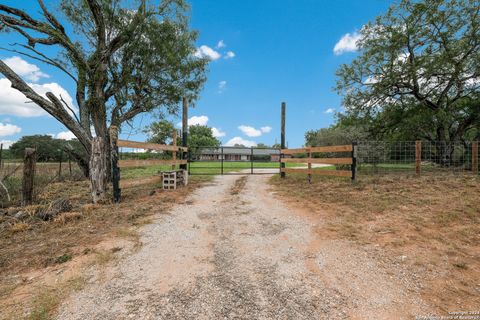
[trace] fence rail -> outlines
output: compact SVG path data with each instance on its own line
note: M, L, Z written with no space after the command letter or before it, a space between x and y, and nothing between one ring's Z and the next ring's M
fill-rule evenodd
M336 176L341 177L351 177L352 181L354 181L356 177L356 151L357 145L354 143L350 145L324 146L300 148L294 149L280 149L281 155L280 163L305 163L308 165L308 169L298 168L287 168L283 166L281 168L281 173L286 173L307 174L310 182L312 175ZM322 168L314 169L312 165L316 165L320 164L329 167L329 165L350 165L350 170L344 170L341 168L337 170L333 170ZM351 153L349 157L339 157L347 152ZM292 158L296 155L302 156L307 155L307 157Z

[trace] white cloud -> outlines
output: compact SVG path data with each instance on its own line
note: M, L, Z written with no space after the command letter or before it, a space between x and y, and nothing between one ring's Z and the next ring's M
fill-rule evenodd
M57 139L68 140L76 139L75 135L70 131L65 131L57 134L56 137Z
M22 129L19 127L15 125L10 124L6 124L0 123L0 136L10 136L21 132Z
M216 48L219 49L226 47L226 45L223 40L220 40L217 45Z
M207 125L209 120L208 116L202 115L200 116L193 116L188 119L188 126L198 125L205 126ZM182 127L182 122L178 122L176 126L180 128Z
M348 33L343 36L342 37L335 45L334 49L333 50L335 55L340 55L347 52L353 52L357 51L358 47L357 45L357 41L361 39L361 35L357 32L355 32L352 34Z
M213 61L218 60L221 56L222 55L213 49L205 45L203 45L199 47L194 54L195 57L200 58L208 58L208 59Z
M11 88L11 83L8 79L2 78L0 81L0 114L13 115L23 117L33 117L46 115L47 113L37 105L25 97L22 93L15 89ZM35 91L46 98L46 93L51 92L59 98L62 97L65 101L73 110L77 110L73 103L73 99L66 90L56 83L37 84L29 83L28 85Z
M226 144L226 146L233 146L237 144L246 146L247 147L257 146L256 145L258 144L254 141L246 140L242 138L237 136L229 140Z
M212 133L214 137L219 138L219 137L223 137L227 134L219 128L214 127L210 128L212 129Z
M3 144L3 149L9 149L12 144L16 142L15 141L9 140L0 140L0 144Z
M225 57L223 58L227 59L231 59L235 57L236 56L234 52L232 51L228 51L225 55Z
M241 131L247 136L250 137L257 137L262 135L262 131L250 126L242 125L241 125L237 128Z
M261 127L260 129L262 133L267 133L271 132L272 128L269 126L263 126L265 127Z
M223 80L224 81L220 81L218 85L219 94L220 93L221 93L225 91L227 83L227 81Z
M329 114L331 114L335 112L335 109L333 108L330 108L326 109L324 113Z
M49 75L45 74L46 73L41 72L39 67L33 64L27 62L21 58L17 56L10 57L12 58L3 59L3 62L8 65L11 69L19 75L31 81L36 82L42 78L49 78Z
M201 116L193 116L188 119L188 124L189 126L198 125L204 126L208 124L209 119L207 116L203 115Z

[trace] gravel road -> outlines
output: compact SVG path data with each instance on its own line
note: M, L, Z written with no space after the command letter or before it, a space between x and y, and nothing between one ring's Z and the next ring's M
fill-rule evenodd
M67 299L60 309L58 319L410 319L414 315L426 315L429 310L419 295L421 285L414 275L403 269L401 263L386 262L378 251L364 248L345 241L321 240L317 234L319 225L295 210L287 208L269 189L267 182L268 176L218 176L212 183L195 191L184 204L178 204L169 215L159 215L154 222L141 230L143 246L133 254L127 254L106 270L90 269L91 277L87 286Z

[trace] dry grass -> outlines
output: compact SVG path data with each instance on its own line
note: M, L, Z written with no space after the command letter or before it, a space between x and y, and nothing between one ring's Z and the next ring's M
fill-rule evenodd
M244 176L236 180L230 191L231 196L232 195L236 195L240 193L244 188L247 181L247 176Z
M348 239L363 245L373 245L382 247L391 257L407 256L412 268L425 273L425 279L428 284L424 291L425 298L442 311L450 311L462 306L472 309L479 305L480 277L480 183L479 177L429 176L416 177L396 176L387 176L380 178L364 178L354 186L348 179L317 178L309 185L305 176L289 175L284 181L278 177L272 178L271 182L280 195L292 205L301 209L320 224L317 231L319 237Z
M47 320L52 319L52 315L65 297L72 292L81 290L86 285L86 280L83 276L78 276L62 284L52 287L38 289L31 301L32 306L29 314L25 316L25 320Z
M60 264L76 258L91 254L95 264L104 264L111 260L114 252L89 249L102 242L114 238L125 238L134 243L134 247L141 245L137 228L153 221L154 215L165 213L176 203L183 202L189 193L210 178L194 177L190 182L189 186L175 191L167 191L159 190L159 185L147 185L128 188L122 190L123 195L121 204L114 204L94 205L89 203L88 181L49 184L48 189L43 191L39 204L22 210L27 213L27 218L17 221L12 218L0 217L0 268L2 272L0 276L0 301L8 302L9 297L18 285L23 287L23 283L12 284L9 279ZM70 212L63 213L50 222L45 222L33 217L34 213L48 205L53 199L66 198L72 202L73 208ZM53 292L46 292L41 294L33 305L32 319L46 319L45 315L50 313L58 304L57 297L58 288L52 288ZM152 190L157 191L151 196ZM65 297L62 291L61 297Z

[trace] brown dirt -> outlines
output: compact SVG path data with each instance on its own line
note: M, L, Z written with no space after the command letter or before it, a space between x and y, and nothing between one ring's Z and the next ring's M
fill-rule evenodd
M187 195L207 180L193 178L189 186L172 192L159 190L158 185L146 185L123 189L123 201L119 204L89 205L88 182L53 183L42 194L39 205L26 208L32 212L58 198L69 198L73 205L72 211L62 214L53 221L45 222L31 217L21 221L4 217L0 227L0 305L1 312L0 319L19 319L33 310L39 314L30 317L34 319L51 313L72 288L79 287L79 283L84 283L83 270L86 266L102 264L133 250L137 250L139 246L137 228L143 225L150 223L153 217L160 214L167 214L174 204L184 202Z
M141 230L139 240L143 245L139 250L107 267L100 276L98 270L93 270L85 288L73 294L60 308L58 319L292 319L408 319L416 315L429 314L433 309L420 297L422 279L399 260L388 260L382 249L374 246L365 247L349 240L322 238L318 232L322 222L311 219L309 213L289 208L269 191L267 176L252 176L240 178L232 176L218 176L212 184L196 190L185 202L174 207L170 214L159 217Z
M413 273L422 286L421 293L424 300L434 307L436 314L445 314L449 312L461 310L476 310L480 304L480 182L478 178L466 176L458 177L449 176L435 177L430 176L416 177L388 176L373 180L368 178L361 179L360 183L352 186L349 181L336 179L316 179L312 184L308 184L304 176L291 175L284 180L273 178L271 182L279 196L313 223L317 223L316 232L321 241L345 239L364 247L381 249L384 254L380 260L400 263Z

